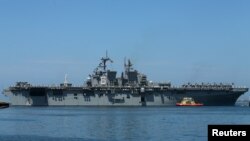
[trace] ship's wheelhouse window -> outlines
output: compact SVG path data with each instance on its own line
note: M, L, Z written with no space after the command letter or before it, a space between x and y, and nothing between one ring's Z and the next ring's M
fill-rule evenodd
M74 93L74 96L77 96L77 93Z
M78 99L78 97L74 97L74 99Z

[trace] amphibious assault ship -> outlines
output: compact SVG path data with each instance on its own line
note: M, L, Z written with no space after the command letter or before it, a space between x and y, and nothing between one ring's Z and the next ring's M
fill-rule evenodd
M9 96L10 100L12 106L18 105L35 106L174 106L185 97L190 97L206 106L230 106L234 105L239 96L248 91L248 88L242 87L237 87L232 84L207 84L203 83L199 84L192 84L190 83L184 84L178 87L170 85L172 83L154 83L147 80L147 76L134 69L130 60L127 60L124 64L124 72L122 72L120 77L117 77L117 72L107 68L107 63L113 63L106 53L106 56L101 58L101 62L85 82L82 86L75 86L68 82L66 76L64 83L57 86L54 85L50 86L35 86L25 82L17 82L15 86L11 86L3 91L5 95Z

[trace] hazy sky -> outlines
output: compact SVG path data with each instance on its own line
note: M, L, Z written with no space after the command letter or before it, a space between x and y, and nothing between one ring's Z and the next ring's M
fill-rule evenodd
M100 57L104 55L107 49L110 56L114 61L110 68L118 70L119 74L123 69L123 63L124 57L131 58L135 68L141 72L148 75L148 79L155 81L171 81L174 85L178 85L189 82L233 82L237 85L250 87L250 1L238 0L138 0L21 0L0 0L0 86L1 90L13 84L17 81L27 81L34 84L58 84L64 81L64 74L68 74L69 81L75 84L80 85L99 63Z

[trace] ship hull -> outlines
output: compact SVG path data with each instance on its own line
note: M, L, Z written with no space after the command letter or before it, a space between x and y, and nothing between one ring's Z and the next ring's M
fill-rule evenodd
M13 91L9 91L8 94L12 106L174 106L184 97L192 97L196 101L205 105L203 106L233 106L240 95L242 95L244 92L240 90L222 91L207 91L197 90L183 91L169 90L162 92L151 92L135 93L122 91L113 93L100 91L92 91L72 90L49 91L45 88L41 88L35 89Z

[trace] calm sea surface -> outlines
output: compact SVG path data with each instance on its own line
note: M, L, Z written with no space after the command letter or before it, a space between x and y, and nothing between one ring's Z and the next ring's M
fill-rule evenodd
M130 140L139 141L149 140L156 141L207 141L207 124L250 124L250 107L157 107L151 108L143 107L131 108L85 107L13 107L5 109L0 109L0 141L81 141L126 141Z

